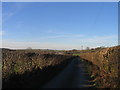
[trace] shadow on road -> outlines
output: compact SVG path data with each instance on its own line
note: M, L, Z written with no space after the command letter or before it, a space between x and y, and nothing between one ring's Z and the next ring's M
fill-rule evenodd
M93 88L94 82L91 80L93 80L88 73L86 69L86 67L82 61L78 58L76 59L74 59L61 73L45 85L43 88Z

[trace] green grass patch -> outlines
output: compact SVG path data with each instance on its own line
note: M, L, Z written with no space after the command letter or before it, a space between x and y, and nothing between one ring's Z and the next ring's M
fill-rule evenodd
M80 54L73 54L73 56L80 56Z

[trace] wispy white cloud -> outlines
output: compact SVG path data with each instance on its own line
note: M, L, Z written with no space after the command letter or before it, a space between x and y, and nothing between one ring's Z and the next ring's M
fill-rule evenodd
M81 49L81 45L82 47L83 45L84 49L88 46L91 47L106 46L113 46L117 45L117 36L115 35L112 35L108 36L94 36L90 38L83 37L85 38L81 39L76 39L78 38L74 39L68 39L71 40L71 44L64 42L60 43L52 42L46 42L48 41L42 42L22 42L11 40L3 40L2 47L7 48L9 48L18 49L16 48L20 49L24 48L25 49L28 47L36 48L41 49Z
M26 4L22 3L15 3L10 6L12 7L11 10L7 11L3 8L5 7L2 7L3 11L2 10L3 13L2 14L3 20L2 18L3 22L4 22L8 20L9 18L13 17L13 16L24 8ZM3 3L3 5L4 5L4 4ZM9 7L8 6L8 8L9 8Z
M73 38L84 37L86 36L82 34L70 33L65 32L67 33L63 32L54 30L48 30L45 32L49 34L53 36L44 37L47 39L54 38Z
M32 47L33 49L37 49L35 48L40 49L72 49L77 48L75 49L80 49L80 47L71 45L63 44L52 43L44 42L46 43L34 42L21 42L7 41L3 41L2 46L2 48L6 48L17 49L26 49L28 47Z
M54 39L58 39L59 38L63 39L70 38L68 39L73 38L84 37L84 35L78 34L74 34L72 35L55 35L43 37L39 38L42 40Z
M82 38L74 40L75 43L79 43L78 42L85 46L95 47L102 46L114 46L118 44L118 36L116 35L110 35L106 36L92 36L88 38L88 37L83 38L81 39Z
M3 19L2 18L3 21L4 22L14 15L16 13L14 12L10 12L6 13L3 13L3 17L2 15Z
M86 37L75 41L82 41L80 40L87 42L92 42L90 43L97 42L95 43L103 42L107 42L105 41L116 39L117 41L118 36L116 35L111 35L107 36L92 36L88 38L86 38Z
M0 35L1 37L4 33L4 31L2 30L0 30Z

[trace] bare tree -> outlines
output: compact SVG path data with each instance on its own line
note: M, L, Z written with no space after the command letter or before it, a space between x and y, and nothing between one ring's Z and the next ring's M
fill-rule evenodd
M32 50L32 48L30 47L28 47L27 50Z
M89 50L91 48L87 47L86 46L86 50Z
M81 46L81 50L83 50L83 46Z

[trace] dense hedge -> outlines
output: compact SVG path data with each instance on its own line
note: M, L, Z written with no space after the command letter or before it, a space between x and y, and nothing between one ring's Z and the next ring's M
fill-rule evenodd
M98 66L99 68L99 74L98 72L99 76L99 80L98 80L101 85L100 87L106 87L115 88L119 86L118 83L119 80L118 79L119 75L118 77L118 73L120 73L120 70L118 68L120 67L117 65L120 65L119 61L120 57L120 46L118 46L114 47L108 48L94 52L90 52L86 53L80 55L80 57L93 63L93 64Z
M29 87L35 88L40 87L47 82L58 73L72 60L73 56L60 55L50 54L45 54L38 52L30 50L3 50L2 60L3 60L2 74L3 82L3 88L15 87L20 88L20 87L25 88L23 87L31 88Z

